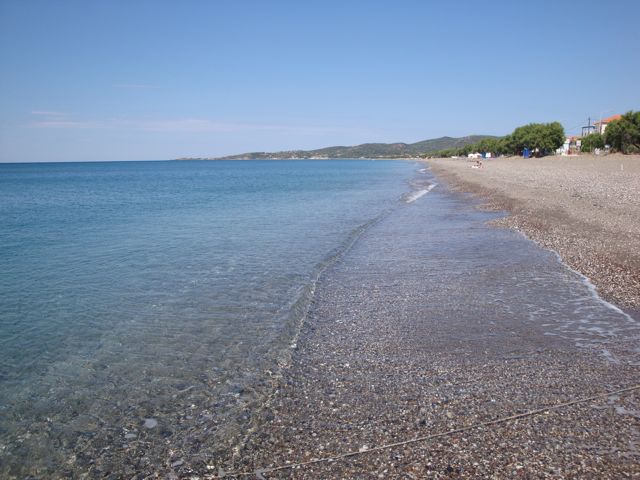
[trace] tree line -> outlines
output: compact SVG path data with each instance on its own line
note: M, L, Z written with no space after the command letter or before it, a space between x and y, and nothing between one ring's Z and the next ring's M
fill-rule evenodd
M431 152L426 156L433 157L441 157L466 156L473 152L489 153L493 156L508 155L522 155L525 148L534 154L540 156L552 154L565 143L565 134L564 129L558 121L550 123L533 123L516 128L512 133L503 137L486 138L476 143L456 148L452 148ZM591 152L598 148L603 148L608 144L613 152L632 153L640 153L640 112L629 111L619 119L609 123L603 135L595 133L582 138L581 146L582 152Z
M516 128L512 133L503 137L491 138L486 138L476 143L457 148L447 149L430 153L429 156L438 157L466 156L471 153L477 152L484 153L490 153L494 156L505 155L521 155L526 148L542 156L551 153L564 144L565 138L564 127L558 122L550 123L533 123Z

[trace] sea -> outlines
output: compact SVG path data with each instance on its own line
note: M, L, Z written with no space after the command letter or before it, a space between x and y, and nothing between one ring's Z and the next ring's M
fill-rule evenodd
M397 161L193 161L0 164L0 476L72 476L91 468L91 454L141 441L141 431L157 432L149 449L149 462L165 461L167 445L212 454L229 449L251 424L252 416L288 359L321 271L345 252L363 230L425 190L415 185L416 163ZM112 470L118 472L119 461L115 453Z
M600 299L587 280L520 235L487 227L486 222L501 214L477 212L469 199L453 198L423 165L414 161L368 160L196 161L0 164L0 478L138 478L139 473L185 471L216 474L216 458L228 458L257 427L256 420L297 348L296 338L314 301L314 291L328 268L341 262L360 241L357 262L370 266L385 257L391 285L404 276L427 292L430 285L451 285L451 291L468 292L427 305L417 297L411 309L479 321L482 304L506 314L549 324L549 334L601 346L603 336L618 334L632 323L632 318Z

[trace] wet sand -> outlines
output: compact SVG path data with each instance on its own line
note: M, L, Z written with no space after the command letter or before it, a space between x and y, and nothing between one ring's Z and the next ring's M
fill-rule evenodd
M485 223L496 215L477 212L467 199L440 187L367 231L345 257L326 271L319 283L311 310L298 339L290 367L284 371L274 395L257 416L256 429L233 455L212 460L210 478L470 478L638 478L640 474L640 397L638 368L640 361L638 324L593 296L590 290L552 255L511 231L492 228ZM606 392L636 388L618 395Z
M535 159L524 159L517 157L484 160L482 169L471 168L474 163L465 159L432 159L428 161L435 173L456 190L473 193L489 208L509 211L510 217L499 220L496 224L519 230L544 247L557 251L567 264L587 276L596 285L601 296L621 306L636 312L640 311L640 155L615 155L606 156L550 157Z

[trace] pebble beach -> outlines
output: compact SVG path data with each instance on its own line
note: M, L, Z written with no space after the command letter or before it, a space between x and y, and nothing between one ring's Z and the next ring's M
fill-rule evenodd
M588 277L597 287L600 295L624 308L636 311L640 310L640 155L613 154L605 156L586 155L569 157L557 156L525 159L518 157L499 158L485 160L481 168L471 168L476 163L462 159L432 159L428 162L436 174L457 191L470 192L482 201L485 208L510 212L508 216L499 220L495 224L518 230L544 247L555 250L568 265Z
M640 478L640 389L638 372L640 329L635 319L596 295L588 280L564 265L555 254L509 229L495 228L514 221L497 213L481 212L465 193L471 184L461 182L467 173L479 176L465 161L437 160L431 162L439 186L414 204L366 231L347 254L324 272L292 353L291 363L276 376L273 396L255 416L254 428L234 451L211 462L209 478L496 478L592 478L605 479ZM503 207L519 204L500 195ZM520 177L533 196L533 184Z

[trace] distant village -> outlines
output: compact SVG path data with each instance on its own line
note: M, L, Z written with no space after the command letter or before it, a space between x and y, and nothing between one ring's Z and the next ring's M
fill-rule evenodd
M606 129L609 124L614 121L622 118L622 114L618 114L605 118L591 124L591 118L589 118L586 126L581 127L581 135L567 136L566 140L562 147L558 149L556 153L562 155L566 155L577 154L581 152L582 144L582 138L595 133L602 135L604 135ZM596 148L593 153L597 154L601 153L601 149ZM604 150L608 152L608 149L605 145Z
M597 155L610 153L611 147L604 144L604 135L607 128L612 122L622 119L623 114L616 114L592 123L590 116L587 121L587 125L580 127L582 132L578 135L567 135L562 145L554 151L550 150L541 151L539 148L531 148L523 147L518 153L525 158L536 156L546 155L554 153L561 156L577 155L581 153L592 153ZM490 158L496 154L481 148L467 154L466 157L472 159ZM594 147L588 140L598 136L600 137L598 141L603 142ZM482 141L473 147L483 147ZM459 156L452 155L453 159ZM498 156L505 156L503 153Z

